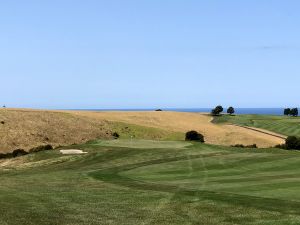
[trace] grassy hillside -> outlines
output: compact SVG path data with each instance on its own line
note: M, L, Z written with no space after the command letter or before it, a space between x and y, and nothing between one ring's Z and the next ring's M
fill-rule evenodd
M114 122L121 122L129 124L134 124L139 126L156 128L168 131L184 133L190 130L196 130L204 135L207 143L222 145L228 145L243 144L247 145L256 144L260 147L267 147L274 146L283 142L283 139L243 128L229 125L218 125L211 123L211 116L198 113L172 112L100 112L69 112L75 115L80 115L85 117Z
M267 147L274 146L283 142L283 139L243 128L224 124L212 124L210 116L197 113L159 112L101 112L79 111L53 111L21 109L0 109L0 152L8 152L20 148L27 150L40 145L50 144L54 146L84 143L91 140L98 139L111 139L114 132L119 133L122 139L133 138L156 140L183 140L185 132L192 130L197 130L205 136L206 143L231 146L229 145L242 144L247 145L256 144L260 147Z
M193 224L220 225L239 224L248 225L258 224L287 225L298 224L300 220L300 166L300 153L289 151L271 149L263 150L243 149L215 146L203 144L189 144L185 142L162 142L134 140L134 148L130 148L132 140L121 140L119 141L99 141L88 144L69 147L81 149L89 153L85 155L77 155L69 156L61 155L58 150L37 153L9 160L0 161L0 175L1 179L0 194L0 224L13 225L50 224L54 225L77 224L173 224Z
M232 116L224 115L220 117L216 117L214 121L216 123L230 123L235 124L260 128L272 131L281 134L289 136L291 135L294 136L299 136L300 138L300 118L296 117L279 116L259 115L242 115Z

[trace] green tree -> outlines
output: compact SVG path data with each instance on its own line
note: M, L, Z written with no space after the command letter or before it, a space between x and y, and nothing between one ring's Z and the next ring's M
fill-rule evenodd
M293 108L292 110L291 108L290 115L294 116L298 116L298 108Z
M231 115L235 113L235 109L233 107L229 107L227 110L227 113Z
M285 110L284 108L284 115L288 116L289 114L290 116L291 110L290 108L286 108Z
M215 107L211 112L211 114L215 116L220 115L221 111L222 113L224 109L223 108L221 105L219 105Z

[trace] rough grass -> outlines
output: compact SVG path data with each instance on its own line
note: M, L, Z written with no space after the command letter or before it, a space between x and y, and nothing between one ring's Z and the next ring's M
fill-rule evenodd
M215 118L214 122L219 123L230 123L235 124L260 128L275 132L281 134L288 136L296 136L300 137L300 118L296 117L279 116L259 115L241 115L233 116L223 115L225 116L217 117Z
M41 225L48 224L56 225L73 224L162 224L194 224L217 225L241 224L246 225L261 224L284 225L299 224L300 218L300 166L300 153L296 152L272 149L261 150L231 148L200 144L178 147L179 142L152 142L148 148L128 148L131 140L121 140L116 148L114 142L101 142L69 147L90 152L86 155L66 156L61 155L58 150L41 152L11 160L0 161L0 175L1 179L0 194L0 224L11 224L26 225L37 224ZM148 144L141 141L144 147ZM153 149L153 143L157 148Z

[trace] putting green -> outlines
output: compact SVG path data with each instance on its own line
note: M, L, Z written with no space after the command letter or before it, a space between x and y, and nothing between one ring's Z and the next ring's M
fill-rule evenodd
M100 146L122 147L129 148L139 148L144 149L149 148L147 149L164 148L176 148L176 149L180 148L184 148L192 145L191 143L182 141L162 141L144 140L140 140L134 139L130 140L126 139L119 139L115 140L106 140L96 141L92 142L92 144Z

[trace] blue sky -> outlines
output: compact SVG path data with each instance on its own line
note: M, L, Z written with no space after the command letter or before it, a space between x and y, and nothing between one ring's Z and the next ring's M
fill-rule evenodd
M57 108L119 108L212 107L218 104L240 107L272 107L299 106L300 62L300 1L252 0L245 1L235 0L179 0L51 0L33 0L0 1L0 76L1 80L0 103L12 107Z

